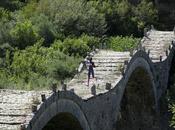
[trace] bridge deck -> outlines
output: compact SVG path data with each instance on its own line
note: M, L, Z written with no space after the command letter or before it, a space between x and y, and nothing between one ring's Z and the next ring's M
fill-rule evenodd
M166 50L168 50L169 46L170 44L171 46L172 41L175 37L174 33L172 32L174 31L160 31L152 30L148 32L148 37L144 37L142 40L142 45L147 51L150 50L150 57L153 63L154 62L159 62L160 60L160 56L162 56L162 61L166 59Z
M111 85L112 89L118 82L122 76L121 73L120 69L123 65L125 60L129 60L130 56L129 57L129 52L119 52L109 51L100 50L93 58L94 64L95 62L96 67L94 70L95 75L95 79L90 79L90 83L88 88L87 83L87 70L84 70L80 75L76 75L76 77L68 84L68 88L70 89L74 89L74 92L78 95L84 99L85 99L89 98L93 96L91 93L91 88L95 83L96 89L96 93L97 95L101 93L107 92L106 88L105 90L106 83L111 83L112 87Z
M28 122L32 117L32 104L34 104L37 100L40 102L41 102L41 98L39 96L44 93L45 94L49 97L50 93L49 91L42 91L38 92L32 91L27 91L9 90L0 90L0 130L19 130L21 124Z

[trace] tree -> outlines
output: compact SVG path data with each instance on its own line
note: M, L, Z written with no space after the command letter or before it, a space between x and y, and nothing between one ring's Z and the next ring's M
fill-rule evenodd
M87 53L90 49L89 46L88 46L86 41L84 41L80 38L76 39L78 38L67 38L62 42L61 43L58 41L56 41L56 45L57 43L59 47L62 52L70 56L86 56L86 51Z
M13 46L18 48L20 49L24 49L28 46L33 45L39 38L35 28L34 27L31 22L32 21L27 20L23 22L20 22L16 23L15 27L10 31L10 34L13 39L13 44L12 44Z
M13 11L17 9L19 9L24 6L24 2L23 2L19 0L0 0L0 7L2 7L9 10Z
M47 16L49 16L49 18L53 23L59 35L60 32L66 36L72 35L79 36L83 33L85 33L91 35L99 36L103 35L106 31L106 26L105 19L103 14L97 12L97 10L93 7L91 2L86 3L88 4L84 4L80 1L74 0L54 0L52 1L48 0L44 0L39 3L38 12L39 13L43 13Z
M60 80L64 80L68 78L72 78L76 73L76 69L81 59L81 58L76 57L68 56L61 52L57 50L58 51L54 51L52 55L52 58L48 59L47 70L49 77L53 78L58 81Z
M137 21L137 25L139 29L143 29L146 25L156 24L157 22L158 16L158 12L155 8L152 2L148 2L147 0L143 0L135 7L133 7L133 15L134 13L133 19L136 23Z
M9 43L11 42L10 31L12 27L13 29L14 21L12 19L11 13L7 10L3 8L0 8L0 45L4 44L5 43Z
M38 16L32 17L31 20L33 22L34 26L37 30L36 30L39 36L43 38L44 38L44 44L42 45L49 47L47 46L51 46L49 45L52 44L56 38L60 38L58 34L57 33L56 29L55 29L53 24L49 19L48 17L43 14L41 14Z

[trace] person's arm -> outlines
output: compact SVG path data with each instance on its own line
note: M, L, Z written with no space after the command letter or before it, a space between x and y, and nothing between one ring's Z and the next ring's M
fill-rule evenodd
M92 66L95 68L96 67L94 63L95 62L92 62Z

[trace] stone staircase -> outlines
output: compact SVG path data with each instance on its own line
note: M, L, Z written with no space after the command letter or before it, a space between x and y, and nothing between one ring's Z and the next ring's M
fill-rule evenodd
M121 78L122 77L121 72L121 68L123 67L124 63L125 60L129 60L130 59L129 52L116 52L109 50L100 50L93 58L93 62L94 62L96 67L95 67L94 71L95 75L95 79L90 79L90 83L88 87L87 84L87 75L88 71L86 69L81 73L80 74L75 76L75 77L68 85L68 89L72 89L75 93L84 99L91 98L89 97L93 96L91 87L94 85L95 85L96 89L96 93L97 95L101 93L103 93L107 91L105 88L106 88L106 83L107 83L111 84L111 88L115 87L115 86Z
M51 93L48 91L41 91L37 92L33 91L27 91L9 90L0 90L0 130L20 130L20 125L29 122L33 115L32 112L32 104L34 104L34 100L38 100L38 103L41 103L41 99L39 96L42 94L46 94L48 97Z
M162 56L162 61L166 59L167 58L166 55L166 49L167 51L170 45L171 45L172 41L175 37L174 32L172 31L163 31L149 30L151 31L147 32L147 37L144 37L141 41L142 46L145 47L146 51L150 50L150 55L149 55L153 63L154 62L160 62L160 56Z

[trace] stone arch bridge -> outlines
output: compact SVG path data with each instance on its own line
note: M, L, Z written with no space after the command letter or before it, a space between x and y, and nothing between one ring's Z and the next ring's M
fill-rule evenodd
M115 52L108 50L100 50L94 54L93 59L96 65L95 72L96 76L96 80L91 80L89 88L86 85L86 72L84 69L78 76L77 74L65 88L65 86L60 90L52 92L45 91L39 92L31 92L8 90L0 90L0 129L5 130L18 130L16 129L27 130L166 130L167 126L166 121L163 120L164 116L161 112L160 108L161 102L161 97L163 97L166 92L171 75L170 72L174 62L174 58L175 36L173 31L162 31L150 30L145 35L140 42L139 46L131 52ZM39 97L39 100L31 100L33 97ZM45 99L43 94L47 94ZM42 102L40 96L42 93ZM30 104L37 104L37 106L32 105Z

